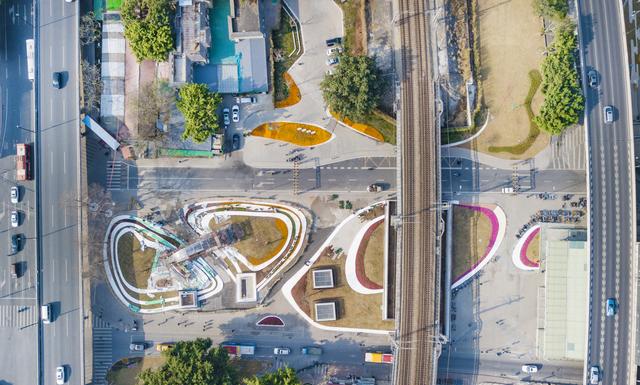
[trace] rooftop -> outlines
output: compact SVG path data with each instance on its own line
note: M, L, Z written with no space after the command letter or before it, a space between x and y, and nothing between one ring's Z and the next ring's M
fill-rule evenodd
M231 25L230 29L232 33L238 33L242 34L260 32L260 19L259 8L257 0L229 0L230 2L231 13L230 17Z
M318 269L313 271L313 285L315 289L326 288L333 288L334 286L333 272L332 269Z
M315 303L315 317L316 321L333 321L337 320L336 306L335 302L324 302L320 303Z

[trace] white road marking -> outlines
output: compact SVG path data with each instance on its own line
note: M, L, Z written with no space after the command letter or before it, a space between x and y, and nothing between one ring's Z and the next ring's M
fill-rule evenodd
M50 152L50 172L52 176L54 175L54 171L53 158L53 152Z
M68 282L68 261L69 260L65 259L65 282Z
M54 210L55 208L52 204L51 209L51 227L53 228L55 224L54 219Z
M52 282L55 282L55 259L51 259L51 270Z
M53 45L50 45L49 48L49 56L50 68L53 68Z
M67 167L66 166L66 161L67 157L66 152L65 150L63 153L63 171L66 176Z

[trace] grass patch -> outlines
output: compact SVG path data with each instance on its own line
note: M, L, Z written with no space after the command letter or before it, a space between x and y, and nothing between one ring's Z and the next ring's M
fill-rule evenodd
M116 10L120 10L122 2L122 0L107 0L107 10L112 11Z
M541 233L539 230L538 232L535 236L530 242L526 251L526 255L527 259L533 262L539 263L540 259L540 245Z
M384 280L384 242L385 228L384 222L376 228L372 233L368 241L364 254L364 264L365 276L370 280L380 286L383 286Z
M342 121L346 125L355 130L363 134L381 142L385 142L396 145L396 120L381 111L377 109L363 119L358 121L353 121L345 117L338 117L335 113L331 112L332 116L338 120Z
M353 55L359 55L366 54L366 23L365 0L351 0L344 2L339 0L335 0L335 3L342 9L343 15L343 22L344 30L343 45L346 51Z
M321 144L327 141L332 137L331 133L317 126L308 124L287 122L271 122L262 124L252 130L251 135L287 142L300 146L313 146ZM315 134L310 134L297 129L311 130Z
M540 130L538 126L534 121L534 113L531 104L535 95L541 84L542 80L541 73L537 70L531 70L528 74L530 82L529 89L523 105L525 107L529 121L529 132L527 138L516 145L510 146L489 146L489 152L507 152L516 155L520 155L526 152L531 147L538 137L540 133Z
M137 381L137 375L141 372L147 369L158 369L166 362L166 358L160 355L158 356L152 356L138 357L130 359L126 358L117 362L109 371L107 374L107 383L114 385L136 385Z
M148 247L142 252L140 241L132 234L128 233L120 237L117 247L118 253L118 259L122 273L126 281L138 288L143 289L147 287L147 281L150 275L153 261L156 253L155 249Z
M484 255L489 244L491 236L492 228L490 219L480 212L467 208L454 205L453 210L453 258L452 275L454 280L458 278L473 267Z
M279 28L272 31L272 40L274 52L280 52L280 59L274 62L274 101L277 108L281 108L295 104L300 101L300 95L299 90L292 78L286 72L303 53L301 48L297 54L290 55L297 47L295 39L293 24L295 21L285 12L283 3L281 11Z
M229 362L232 367L236 369L237 373L239 373L241 377L246 378L250 378L264 374L271 369L272 365L272 361L268 360L260 360L238 359L231 359Z
M314 263L313 267L293 288L292 295L303 311L314 320L314 303L329 299L337 302L338 320L321 322L322 325L339 327L362 328L384 330L394 330L394 320L382 320L382 308L383 294L363 295L351 290L344 275L346 257L344 253L340 258L333 260L328 256L323 255ZM330 267L334 271L335 287L330 289L313 289L312 270Z
M280 219L276 218L245 216L234 215L228 220L221 223L216 223L213 219L208 226L214 231L231 223L241 224L249 236L244 239L237 242L233 245L251 264L258 265L267 261L274 257L285 245L287 234L287 228L285 222Z

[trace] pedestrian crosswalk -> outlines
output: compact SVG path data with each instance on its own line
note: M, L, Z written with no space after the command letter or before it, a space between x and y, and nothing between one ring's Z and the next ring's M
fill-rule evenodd
M24 328L37 325L38 321L38 314L37 307L33 306L9 305L0 305L0 328Z
M119 161L107 161L106 180L107 190L118 190L127 188L128 176L128 166L125 162Z
M108 371L112 364L113 355L112 354L112 329L108 327L95 327L95 322L94 320L93 339L93 375L92 384L97 385L107 385L106 376Z

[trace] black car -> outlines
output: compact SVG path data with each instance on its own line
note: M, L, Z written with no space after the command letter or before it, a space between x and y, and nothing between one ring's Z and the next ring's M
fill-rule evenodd
M327 47L331 47L335 45L338 45L342 43L342 38L340 37L336 37L331 39L326 40L326 43Z
M58 89L62 88L62 76L61 72L53 72L52 75L52 83L53 87Z
M22 242L22 235L20 234L13 234L11 238L11 248L12 254L16 254L20 249Z
M587 75L588 79L588 83L590 87L594 88L598 86L598 78L597 74L595 70L590 70Z
M238 134L234 134L232 137L232 147L234 151L239 149L240 143L240 138Z

